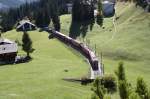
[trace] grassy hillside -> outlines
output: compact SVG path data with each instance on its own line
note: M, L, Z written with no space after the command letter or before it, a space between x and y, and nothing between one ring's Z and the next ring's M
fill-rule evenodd
M136 79L139 75L140 76L144 77L148 84L150 84L150 75L149 77L150 71L150 61L149 63L150 55L150 45L149 47L150 41L150 15L149 13L145 13L142 8L136 8L134 4L122 3L118 3L116 7L117 11L116 10L117 15L119 18L116 22L116 32L113 23L113 18L105 18L103 27L105 28L103 29L96 25L94 27L92 31L88 31L86 38L86 39L90 40L92 46L93 45L97 44L97 52L102 52L104 57L105 71L107 73L114 73L114 71L117 67L119 61L124 61L127 75L129 80L134 84ZM69 26L71 26L67 23L70 23L71 17L70 15L66 15L61 17L62 25L62 32L67 33L69 32Z
M85 61L80 55L75 52L73 52L66 47L66 46L55 39L48 40L48 33L44 32L40 32L36 31L33 32L29 32L31 39L32 37L33 43L33 48L35 48L35 50L33 54L32 55L33 59L31 62L22 64L18 64L10 65L0 66L0 99L87 99L91 94L90 90L90 86L83 86L79 83L68 82L61 79L66 78L79 78L85 76L88 72L89 67L88 66ZM10 31L3 35L3 36L12 40L17 40L21 41L22 35L24 33L18 32L18 33L14 30ZM25 54L19 47L19 54L23 55L24 54ZM69 70L66 73L65 70Z
M82 86L78 83L68 82L62 80L62 78L72 77L75 78L81 77L87 74L88 70L88 66L85 61L81 56L64 45L55 39L48 40L48 33L35 31L29 33L33 41L33 46L36 50L32 55L34 59L31 62L23 64L0 66L0 99L89 99L91 95L90 86ZM116 32L113 23L113 18L105 18L104 23L103 29L97 25L95 25L92 31L88 31L86 38L91 41L90 45L92 46L97 45L97 53L103 52L105 68L105 73L109 73L113 74L115 69L116 69L119 61L124 61L128 80L130 80L134 87L137 76L143 76L147 83L150 84L150 66L149 68L150 62L149 63L150 55L150 48L149 44L150 40L150 14L146 13L140 8L136 9L134 5L132 4L119 3L116 7L117 11L117 15L119 18L116 22ZM68 34L70 26L71 20L71 15L63 15L61 18L62 32ZM4 36L10 39L17 40L21 41L22 33L18 33L14 30L6 33ZM113 94L112 99L119 99L117 94ZM19 54L26 54L20 49ZM65 70L70 70L66 73ZM79 38L81 41L83 40Z

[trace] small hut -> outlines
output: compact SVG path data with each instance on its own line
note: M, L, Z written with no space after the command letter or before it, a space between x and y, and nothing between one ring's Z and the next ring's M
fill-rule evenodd
M7 39L0 38L0 61L14 61L17 55L17 52L18 48L16 43L11 41Z
M106 17L111 17L115 15L115 0L107 1L107 0L102 3L103 7L102 11L105 18Z
M28 31L35 30L36 29L36 25L30 22L30 20L24 20L20 21L17 25L17 26L16 30L19 31Z
M67 3L67 5L68 13L72 13L72 9L73 5L72 3Z

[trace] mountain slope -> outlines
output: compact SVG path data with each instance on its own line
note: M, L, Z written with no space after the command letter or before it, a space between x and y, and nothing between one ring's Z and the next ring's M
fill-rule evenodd
M150 41L150 13L143 12L145 11L139 7L137 8L136 9L135 4L123 3L118 3L116 7L116 13L119 18L115 23L116 23L116 32L113 23L113 18L105 18L103 28L102 28L97 25L94 26L92 31L88 31L87 36L86 34L86 39L90 40L90 46L94 47L95 43L96 45L97 51L95 52L99 53L101 52L103 53L105 68L105 72L108 73L114 73L114 71L117 67L118 63L120 60L124 61L127 74L128 78L131 82L135 83L137 76L141 76L145 78L146 81L150 84L149 76L150 70L150 66L149 68L150 62L149 63L150 55L150 45L149 47ZM69 33L69 27L68 23L72 23L68 20L71 20L71 16L61 16L62 26L62 32L65 33ZM79 40L83 41L82 39Z
M29 2L38 1L36 0L14 0L16 1L12 0L0 0L0 9L4 9L12 7L16 7L26 2L26 1Z

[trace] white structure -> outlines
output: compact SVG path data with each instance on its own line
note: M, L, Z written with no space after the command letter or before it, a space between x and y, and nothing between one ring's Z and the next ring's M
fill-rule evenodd
M36 25L30 22L30 20L24 20L20 21L17 25L17 29L16 27L17 31L26 31L35 30L36 29Z
M17 55L18 48L16 43L11 41L7 39L0 38L0 60L2 61L6 60L7 61L11 61L13 58L14 60Z
M90 71L91 75L90 74L90 79L97 79L95 78L99 77L103 76L103 70L102 72L103 69L101 65L100 64L99 62L98 69L99 70L93 70L91 67Z
M72 13L72 8L73 4L72 3L68 3L67 5L68 11L68 13Z
M97 16L99 12L98 12L96 8L94 11L94 17L98 17Z

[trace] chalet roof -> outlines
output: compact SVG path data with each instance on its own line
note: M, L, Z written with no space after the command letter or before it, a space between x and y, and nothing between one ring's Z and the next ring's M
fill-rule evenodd
M11 44L15 42L9 40L9 39L0 38L0 45L2 43L6 43Z
M10 53L14 53L15 52L16 53L18 49L18 47L16 43L7 39L1 38L0 39L0 54ZM2 58L3 58L3 57L2 56Z
M31 26L35 26L35 24L31 23L30 20L22 20L21 22L20 20L18 27L17 25L17 29L23 26L23 25L27 23L28 24L33 25Z
M115 2L108 1L104 1L101 3L106 4L115 4Z
M67 3L68 8L69 7L72 7L74 5L71 3Z
M109 3L116 3L116 0L104 0L101 2L105 2L105 1Z
M84 0L81 2L85 5L91 5L91 0Z

